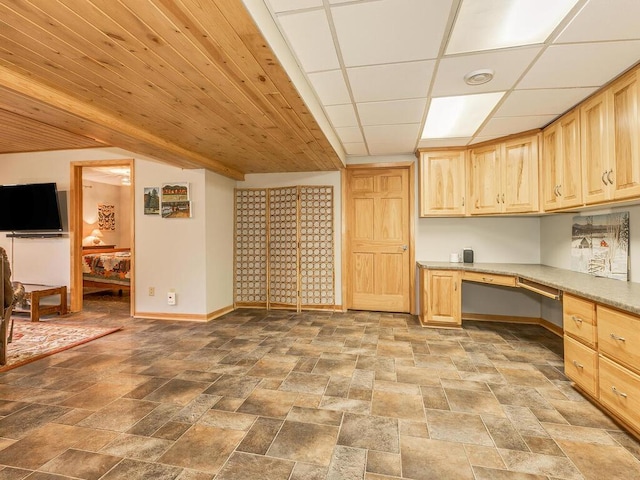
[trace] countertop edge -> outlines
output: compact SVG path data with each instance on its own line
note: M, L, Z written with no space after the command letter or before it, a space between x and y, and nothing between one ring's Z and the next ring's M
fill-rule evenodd
M636 314L640 315L640 284L601 277L596 277L591 275L539 264L479 263L456 263L429 261L417 261L417 267L423 269L453 270L513 276L535 282L605 305Z

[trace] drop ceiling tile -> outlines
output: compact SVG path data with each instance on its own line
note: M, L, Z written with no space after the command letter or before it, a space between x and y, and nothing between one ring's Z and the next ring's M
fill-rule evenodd
M640 41L631 41L560 45L552 45L546 50L518 85L518 89L539 88L586 87L601 86L638 61L640 49Z
M317 7L322 7L323 3L322 0L268 0L268 2L271 6L273 11L277 13L282 12Z
M636 0L590 0L553 43L588 42L613 40L640 39L640 3Z
M364 126L363 128L366 141L370 148L373 143L380 144L402 143L400 144L410 143L413 149L419 136L420 124L414 124L390 125L378 125Z
M339 127L334 129L335 130L343 144L348 143L360 143L364 142L364 137L363 139L362 133L359 127Z
M347 155L368 155L367 147L365 143L343 143L343 146Z
M537 116L509 117L495 117L489 120L487 124L478 132L478 136L488 137L491 136L503 136L523 132L529 130L543 127L555 119L558 115L539 115Z
M371 2L361 2L345 5L332 6L331 10L338 41L346 67L436 58L440 48L444 31L451 10L452 0L380 0Z
M358 111L362 125L404 124L421 122L425 112L426 102L426 98L421 99L413 99L392 101L363 103L357 104Z
M421 139L418 145L419 148L434 148L447 147L466 146L470 142L472 137L464 137L460 138L433 139Z
M310 72L339 68L339 63L325 11L321 10L299 13L278 15L278 19L286 36L305 72Z
M348 90L341 70L332 70L334 71L320 72L309 74L308 77L322 104L326 106L329 105L346 104L351 102L351 98Z
M394 64L352 68L347 69L347 73L355 101L362 102L391 100L426 97L436 61L420 61Z
M436 97L510 90L542 49L540 47L523 48L443 58L440 62L435 78L432 95ZM465 84L464 75L479 69L490 69L494 71L494 79L485 84L472 86Z
M415 139L413 142L397 140L399 141L385 142L380 143L376 142L372 142L368 143L370 155L389 155L410 154L415 151Z
M358 126L358 122L353 105L351 104L346 104L342 105L336 105L324 107L334 128L341 127L354 127Z
M559 115L565 112L596 91L598 89L593 88L552 89L530 90L518 90L511 92L496 112L496 116L500 117L517 116L542 115L551 114Z

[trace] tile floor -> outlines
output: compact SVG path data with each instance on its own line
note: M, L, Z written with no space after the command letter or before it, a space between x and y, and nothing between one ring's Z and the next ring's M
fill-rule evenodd
M155 479L204 480L425 479L526 480L547 479L640 479L640 445L570 387L562 372L561 339L538 327L465 321L463 330L423 329L413 316L367 312L323 313L241 310L206 324L128 319L126 304L114 301L88 302L88 311L48 321L124 325L123 331L0 375L0 479Z

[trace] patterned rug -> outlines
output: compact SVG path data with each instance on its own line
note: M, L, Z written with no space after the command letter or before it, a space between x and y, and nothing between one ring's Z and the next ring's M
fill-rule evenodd
M40 322L27 322L15 321L12 343L8 344L6 365L0 366L0 373L39 359L91 341L119 330L123 327L109 328L63 324L56 324Z

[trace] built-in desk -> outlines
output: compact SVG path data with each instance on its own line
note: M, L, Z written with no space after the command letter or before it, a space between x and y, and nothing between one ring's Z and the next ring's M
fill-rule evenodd
M564 336L564 367L566 376L573 381L574 386L640 439L640 284L598 277L542 265L522 264L463 264L439 262L417 262L420 270L421 293L420 320L424 326L461 327L461 281L468 281L517 288L524 288L549 297L563 300L563 327L552 330Z

